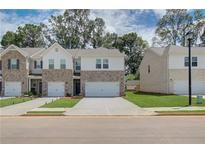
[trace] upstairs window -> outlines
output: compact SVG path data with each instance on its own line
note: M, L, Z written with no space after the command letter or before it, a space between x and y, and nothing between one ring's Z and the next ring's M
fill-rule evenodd
M37 61L35 59L34 64L34 69L38 68L37 67Z
M9 59L8 62L8 69L19 69L19 59Z
M75 62L75 70L80 71L81 69L81 63L80 59L76 59Z
M96 69L101 69L101 59L96 59Z
M192 61L191 64L192 62L192 67L197 67L198 65L198 58L196 57L192 57ZM189 57L185 57L184 60L184 66L187 67L189 66Z
M54 69L54 59L49 59L49 69Z
M66 60L65 59L61 59L60 62L60 69L66 69Z
M109 63L108 59L103 59L103 69L108 69L109 67Z
M192 65L193 67L197 67L198 65L198 61L197 57L192 57Z
M40 64L41 70L43 67L43 61L41 59Z
M34 63L34 69L42 69L42 61L37 60L39 61L35 60Z
M189 66L189 59L190 58L186 57L184 59L184 66L187 67Z

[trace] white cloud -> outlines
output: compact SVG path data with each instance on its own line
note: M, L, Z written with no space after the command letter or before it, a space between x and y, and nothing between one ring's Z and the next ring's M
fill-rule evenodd
M35 14L29 14L23 17L18 15L15 13L5 13L0 11L0 41L2 37L7 31L15 31L18 26L23 25L29 23L38 24L43 23L47 23L49 18L51 14L56 15L61 14L62 12L62 10L40 10L36 11L39 13Z
M165 11L163 10L130 10L132 11L126 10L92 10L91 13L91 18L98 17L99 17L103 18L106 24L106 30L109 32L114 32L120 35L131 32L136 32L144 39L148 41L151 46L152 39L154 35L156 26L152 26L146 25L141 23L142 17L143 19L143 14L148 13L154 13L157 18L161 18L164 15Z
M164 16L166 12L166 10L162 9L154 9L153 11L155 14L159 19L162 18L163 14Z

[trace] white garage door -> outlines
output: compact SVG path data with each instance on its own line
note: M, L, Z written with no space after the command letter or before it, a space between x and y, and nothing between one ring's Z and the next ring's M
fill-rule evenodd
M48 82L48 96L65 96L65 83L63 82Z
M85 85L85 96L90 96L99 97L103 96L101 97L110 96L119 96L119 91L120 89L119 82L86 82Z
M5 82L5 96L21 96L21 82Z
M183 94L187 95L188 93L188 81L175 81L174 84L174 93L177 94ZM199 95L204 95L205 93L205 81L192 81L192 94Z

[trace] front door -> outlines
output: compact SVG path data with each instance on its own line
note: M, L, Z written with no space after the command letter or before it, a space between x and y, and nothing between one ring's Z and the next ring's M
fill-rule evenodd
M39 93L41 96L42 92L42 82L39 82Z
M76 96L80 95L80 80L79 79L75 79L74 82L74 95L78 95Z

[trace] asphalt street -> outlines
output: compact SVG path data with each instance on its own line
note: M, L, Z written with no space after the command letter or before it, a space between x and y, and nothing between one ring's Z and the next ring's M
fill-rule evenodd
M9 117L0 117L0 143L34 143L38 144L43 143L93 143L95 144L102 143L106 144L115 143L166 143L205 143L205 116L94 116L86 117L80 116L40 117L36 117L13 116Z

